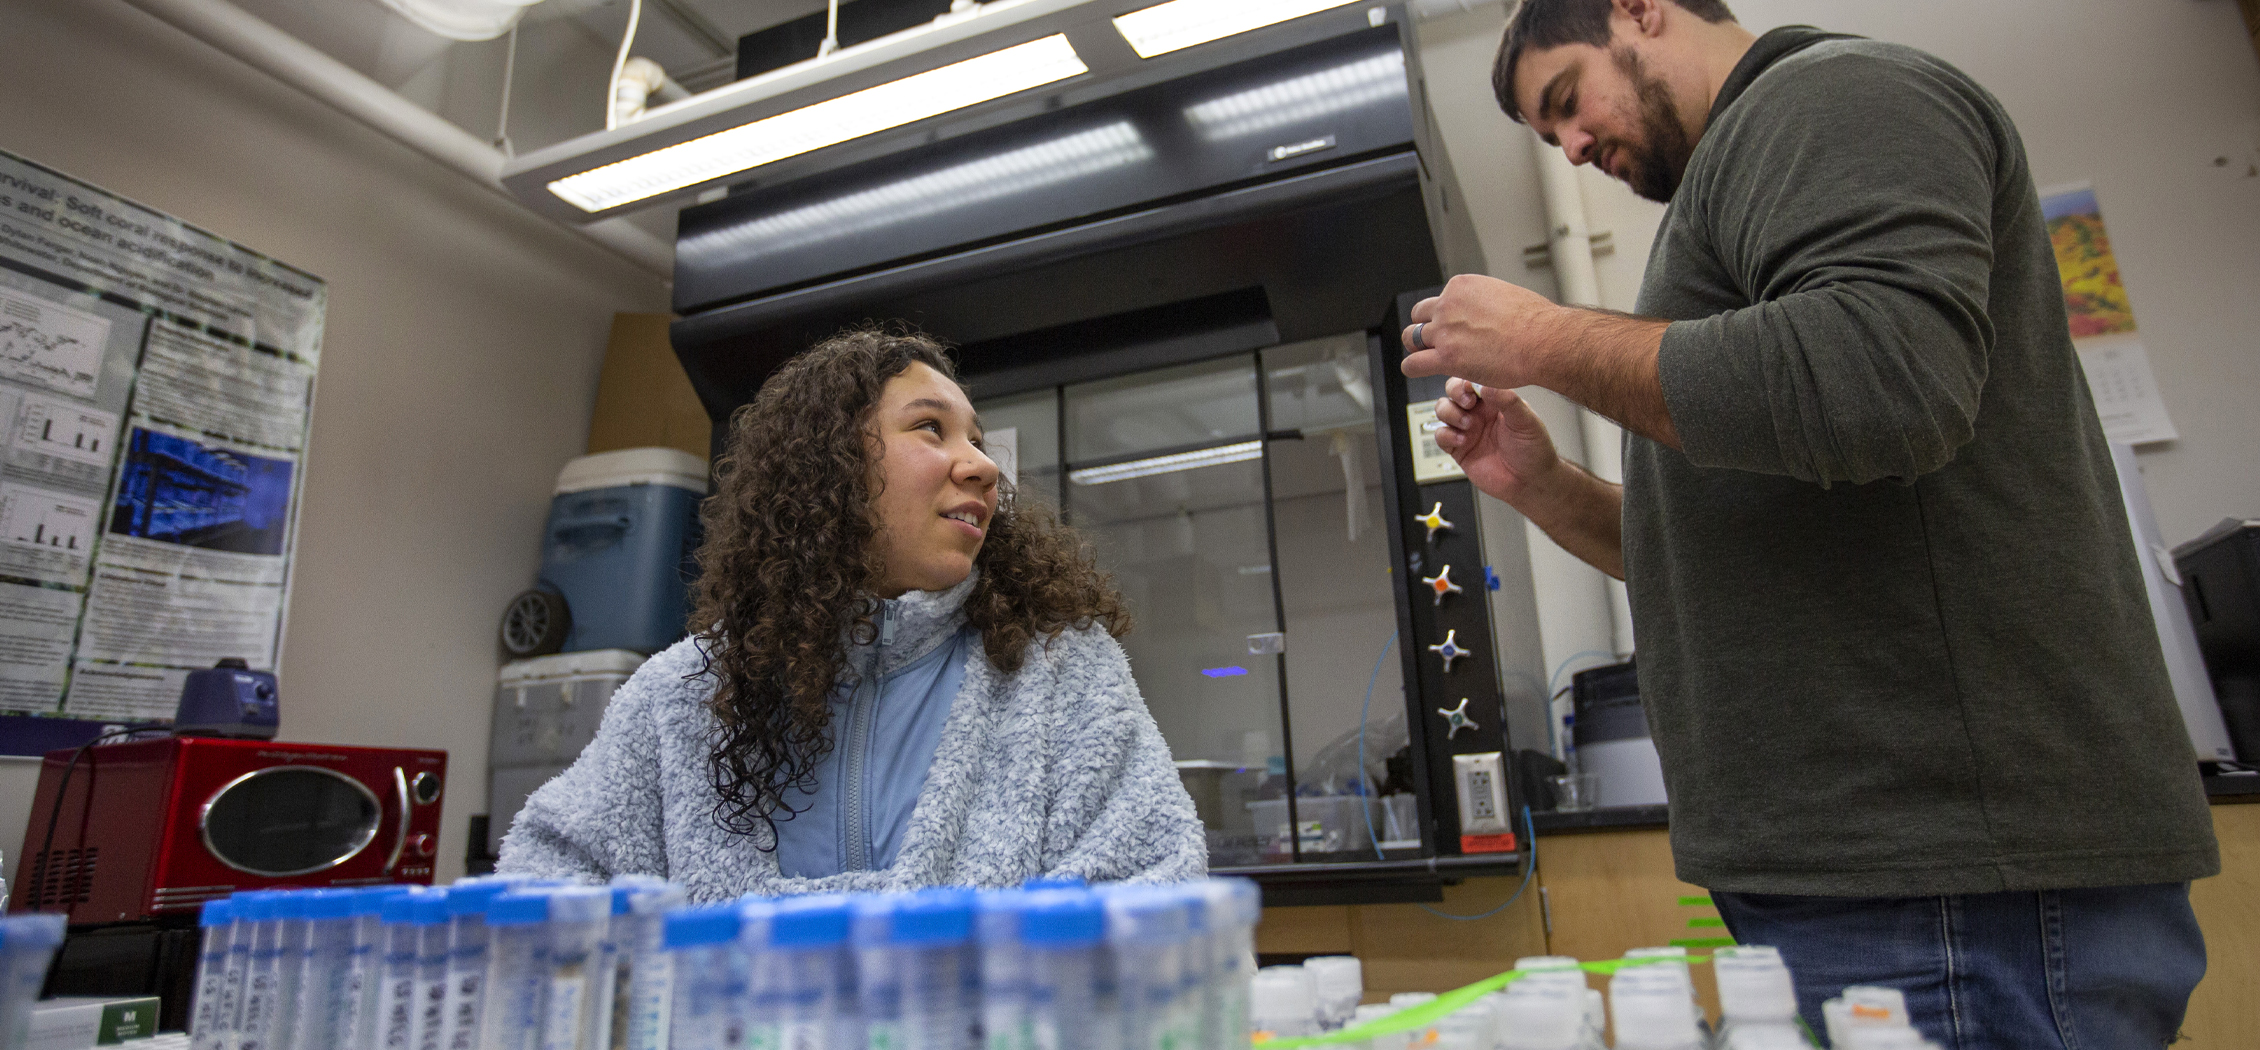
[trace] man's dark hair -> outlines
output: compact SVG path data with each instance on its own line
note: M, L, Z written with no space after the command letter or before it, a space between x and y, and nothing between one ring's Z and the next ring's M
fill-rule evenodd
M1572 43L1582 43L1606 49L1611 41L1609 22L1614 5L1613 0L1523 0L1510 17L1493 68L1492 83L1498 103L1509 118L1521 124L1526 121L1514 98L1513 86L1516 69L1525 50L1544 50ZM1723 0L1671 0L1675 5L1710 24L1736 20Z

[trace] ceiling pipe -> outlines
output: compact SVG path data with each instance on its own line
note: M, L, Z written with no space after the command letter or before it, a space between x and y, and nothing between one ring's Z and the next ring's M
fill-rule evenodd
M498 150L442 118L403 99L390 89L224 0L127 0L131 5L333 107L515 202L498 179L505 159ZM642 229L616 219L572 228L665 281L673 277L673 247Z

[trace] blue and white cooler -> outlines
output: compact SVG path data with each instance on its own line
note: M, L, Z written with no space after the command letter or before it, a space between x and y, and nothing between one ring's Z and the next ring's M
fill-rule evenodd
M699 539L698 506L709 486L706 461L674 448L637 448L587 455L571 460L559 474L545 531L540 575L534 588L517 596L506 610L499 633L503 650L517 660L551 653L617 649L650 655L683 637Z

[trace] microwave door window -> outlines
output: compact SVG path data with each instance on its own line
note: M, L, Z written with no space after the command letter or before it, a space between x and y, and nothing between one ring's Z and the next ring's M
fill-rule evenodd
M366 848L377 835L382 822L382 804L364 785L344 775L319 767L282 766L252 772L223 786L205 806L202 821L203 840L215 859L240 871L270 877L286 877L320 871L344 863Z

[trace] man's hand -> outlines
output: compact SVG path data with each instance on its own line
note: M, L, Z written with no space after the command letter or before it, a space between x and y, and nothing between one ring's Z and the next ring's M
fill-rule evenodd
M1566 309L1525 288L1483 275L1465 274L1452 277L1440 295L1417 303L1409 315L1416 325L1407 327L1401 336L1409 354L1400 365L1407 376L1450 375L1492 387L1510 388L1543 383L1540 356L1560 344ZM1423 347L1412 340L1417 326Z
M1532 493L1546 476L1564 466L1544 424L1515 390L1483 387L1455 377L1447 383L1446 397L1438 402L1437 417L1444 426L1433 435L1438 445L1455 459L1478 489L1514 506Z

